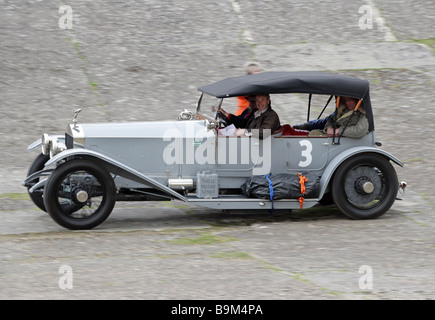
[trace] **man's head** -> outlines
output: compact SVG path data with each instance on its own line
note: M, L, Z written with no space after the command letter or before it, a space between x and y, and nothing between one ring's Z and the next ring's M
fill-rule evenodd
M256 98L256 106L259 111L262 111L267 109L270 105L270 97L267 93L267 95L257 95Z
M356 106L358 101L358 99L350 97L342 97L343 101L346 105L346 106L349 110L353 110Z
M255 62L248 62L246 63L245 63L244 67L246 74L250 75L251 74L256 74L261 72L261 68L259 64Z

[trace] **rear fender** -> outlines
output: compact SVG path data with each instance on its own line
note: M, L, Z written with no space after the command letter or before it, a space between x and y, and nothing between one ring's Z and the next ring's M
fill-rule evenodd
M74 157L78 156L85 159L93 160L100 163L111 172L128 179L154 188L163 192L173 197L186 202L189 201L185 197L168 187L143 174L132 168L103 154L87 149L68 149L56 155L45 163L46 168L51 166L62 160L64 160L70 157Z
M354 147L356 148L351 148L341 153L332 160L326 168L321 177L320 182L320 188L319 199L321 199L326 191L332 177L336 169L346 160L358 154L363 154L369 153L378 154L392 161L403 168L404 164L397 158L384 150L370 147Z

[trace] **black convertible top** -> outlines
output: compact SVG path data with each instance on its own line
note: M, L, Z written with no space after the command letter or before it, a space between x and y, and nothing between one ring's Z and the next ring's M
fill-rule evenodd
M332 95L352 97L364 100L363 104L369 123L369 131L374 131L374 124L369 92L369 81L332 73L313 71L300 71L298 72L267 72L250 75L230 77L206 86L201 86L198 90L207 94L220 98L264 94L301 93Z

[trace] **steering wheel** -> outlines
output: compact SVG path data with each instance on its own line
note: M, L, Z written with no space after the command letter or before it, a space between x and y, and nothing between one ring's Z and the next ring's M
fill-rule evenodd
M218 120L219 126L220 127L224 127L228 126L228 122L226 117L224 117L222 113L218 112L216 112L217 122Z

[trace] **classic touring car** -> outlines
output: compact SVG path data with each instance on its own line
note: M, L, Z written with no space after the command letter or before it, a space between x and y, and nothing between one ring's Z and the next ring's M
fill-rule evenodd
M376 218L388 211L396 199L399 183L392 163L403 166L397 158L380 148L375 139L374 124L368 81L331 73L314 72L266 72L248 76L232 77L198 88L201 93L195 111L184 110L176 121L113 123L90 124L78 122L77 115L80 110L76 110L74 119L68 126L64 135L44 135L28 147L28 151L42 149L32 164L23 183L34 203L49 214L59 225L70 229L90 229L102 223L112 211L116 201L180 200L197 205L217 209L292 209L309 208L326 199L332 200L341 212L354 219ZM261 138L257 135L245 136L221 135L222 122L217 115L208 117L202 111L210 106L202 106L204 94L217 102L217 111L222 108L223 101L233 97L266 94L273 96L290 93L308 95L308 120L312 95L324 97L327 106L333 97L343 96L357 98L364 109L369 123L367 134L360 138L296 135L288 124L282 124L281 129ZM333 110L337 107L332 103Z

